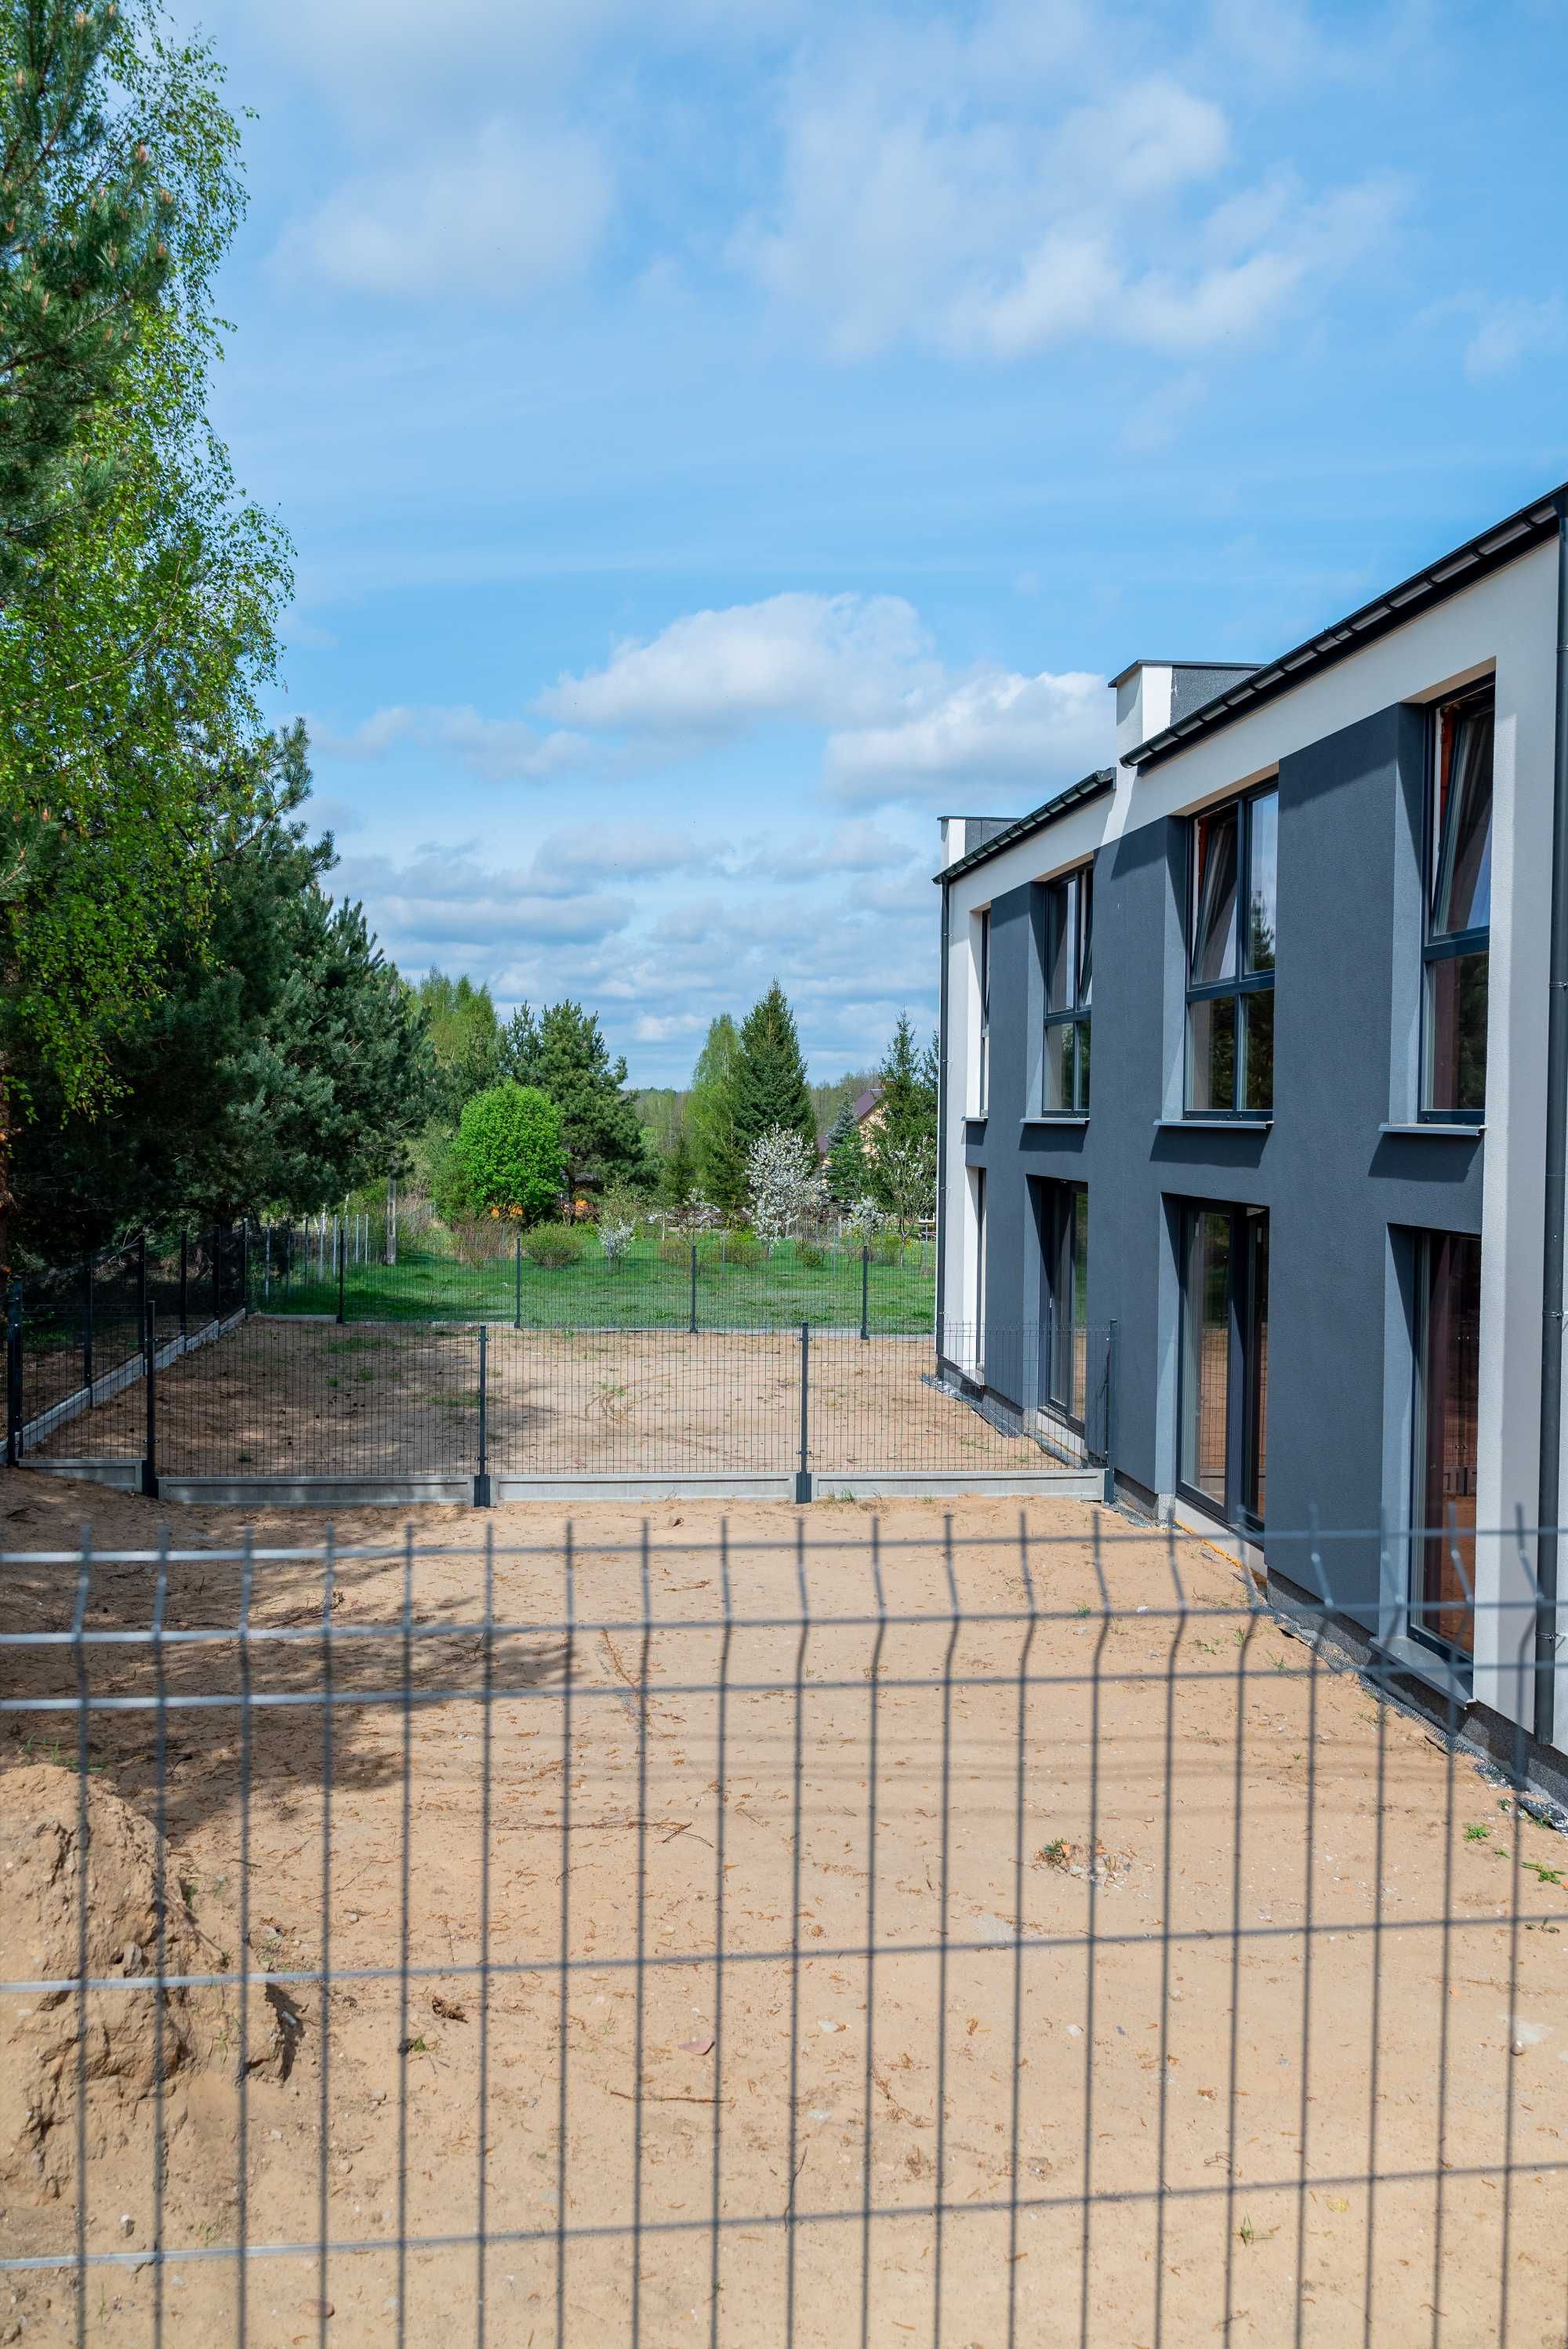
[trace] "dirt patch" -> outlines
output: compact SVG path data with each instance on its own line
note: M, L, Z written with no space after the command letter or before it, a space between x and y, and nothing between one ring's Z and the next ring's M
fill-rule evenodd
M383 1513L340 1523L338 1560L263 1557L251 1567L253 1709L243 1735L233 1513L180 1512L184 1557L95 1568L87 1624L187 1635L164 1646L162 1732L147 1646L92 1650L92 1688L128 1707L91 1715L93 1783L149 1818L162 1787L169 1862L197 1930L222 1942L248 1882L251 1963L293 1976L305 2026L291 2076L250 2084L246 2220L253 2243L315 2245L323 2198L333 2249L250 2263L250 2338L270 2349L316 2337L325 2296L332 2341L407 2344L442 2349L474 2322L481 2189L490 2332L506 2342L570 2344L630 2335L658 2344L707 2338L745 2349L780 2337L789 2297L801 2345L868 2339L986 2344L1024 2343L1293 2343L1299 2283L1307 2344L1360 2339L1427 2344L1438 2299L1446 2339L1558 2343L1568 2273L1568 2078L1562 1844L1473 1769L1254 1611L1233 1569L1196 1543L1181 1545L1181 1616L1165 1545L1091 1510L975 1505L579 1510L567 1589L564 1516L535 1506L493 1512L490 1568L472 1512L425 1512L406 1551ZM231 2102L222 2147L181 2131L169 2152L163 2338L221 2348L236 2332L233 2265L177 2255L232 2242L239 2219ZM13 1558L0 1582L1 1629L69 1625L76 1573ZM88 2243L119 2250L118 2218L150 2185L141 2140L88 2160ZM88 2340L151 2341L151 2271L91 2271ZM70 1651L6 1651L6 1692L71 1695ZM152 1550L156 1507L94 1493L98 1541ZM69 2283L27 2282L29 2338L70 2339ZM49 1715L0 1719L0 1755L31 1776ZM35 1480L10 1476L0 1506L28 1507L28 1547L56 1547ZM261 1550L319 1530L295 1511L255 1522ZM72 2240L66 2201L26 2212Z
M472 1475L479 1465L480 1337L473 1327L332 1326L254 1319L158 1373L157 1456L164 1475ZM521 1330L496 1328L486 1333L488 1460L492 1473L516 1475L728 1473L787 1475L799 1464L801 1368L799 1334ZM820 1474L907 1470L990 1472L1055 1465L1030 1438L1004 1433L963 1402L931 1386L932 1340L814 1335L810 1345L809 1438L810 1464ZM140 1458L146 1446L146 1393L139 1381L51 1432L36 1457Z

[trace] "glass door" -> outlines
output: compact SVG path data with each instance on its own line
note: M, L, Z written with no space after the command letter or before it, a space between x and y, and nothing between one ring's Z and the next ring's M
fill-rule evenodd
M1179 1480L1183 1491L1231 1522L1261 1529L1266 1503L1268 1273L1268 1220L1262 1209L1193 1205L1183 1210L1181 1244L1181 1322Z
M1046 1295L1042 1388L1051 1408L1079 1429L1084 1425L1087 1403L1088 1372L1087 1279L1088 1276L1088 1193L1085 1185L1055 1182L1043 1185L1040 1212Z
M1479 1439L1479 1348L1480 1294L1480 1244L1476 1236L1430 1234L1423 1237L1419 1264L1419 1340L1417 1350L1416 1456L1413 1484L1423 1536L1417 1546L1412 1629L1444 1647L1473 1654L1473 1593Z

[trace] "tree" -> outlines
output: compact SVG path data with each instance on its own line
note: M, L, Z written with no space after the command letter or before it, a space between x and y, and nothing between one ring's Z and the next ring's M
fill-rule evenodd
M870 1170L863 1138L851 1103L846 1102L841 1108L830 1132L825 1174L830 1195L837 1203L848 1209L870 1190Z
M493 1087L501 1077L501 1028L487 985L475 986L465 974L454 978L434 968L419 983L417 992L438 1073L434 1113L443 1124L455 1131L468 1100Z
M873 1146L868 1153L872 1194L895 1217L901 1235L934 1212L938 1136L937 1048L934 1038L923 1054L916 1050L909 1015L902 1011L878 1074L880 1115Z
M736 1138L733 1102L734 1075L739 1054L739 1037L733 1019L727 1013L713 1019L694 1071L685 1115L698 1181L707 1197L726 1211L738 1207L745 1196L745 1160Z
M784 1237L822 1213L826 1204L826 1191L814 1150L795 1132L775 1125L753 1143L748 1154L748 1188L753 1227L767 1240Z
M559 1212L567 1162L562 1115L558 1106L538 1088L506 1081L471 1097L464 1108L451 1153L473 1212L508 1214L531 1223Z
M58 1259L86 1252L129 1231L188 1221L225 1221L265 1205L304 1215L403 1169L408 1141L425 1121L434 1066L413 999L381 956L357 906L335 905L321 885L334 860L330 838L312 843L297 815L309 784L304 727L294 726L257 752L254 791L266 812L235 833L221 855L211 925L200 936L178 931L166 943L162 992L114 1045L108 1067L109 1107L98 1115L72 1108L46 1067L28 1073L38 1115L21 1135L15 1162L20 1234L31 1253Z
M261 689L275 661L275 616L290 591L286 542L270 520L237 499L225 454L205 422L205 369L218 341L209 285L240 213L236 127L218 100L216 67L201 47L166 47L138 0L124 13L46 0L0 0L0 705L7 715L0 743L0 1261L6 1257L15 1133L47 1096L59 1115L100 1114L114 1096L122 1040L159 998L170 949L202 936L214 918L221 862L256 808Z
M660 1190L665 1201L671 1206L682 1207L689 1198L697 1182L697 1170L684 1123L676 1127L672 1146L662 1161L660 1175Z
M798 1134L808 1150L815 1152L816 1125L793 1014L777 979L741 1025L731 1088L732 1113L737 1144L747 1154L762 1135L776 1126Z
M542 1007L536 1018L528 1003L521 1006L505 1031L501 1059L504 1071L514 1082L536 1086L549 1095L562 1112L569 1186L573 1194L584 1185L598 1188L616 1181L644 1188L655 1175L633 1099L624 1092L627 1071L624 1057L612 1060L596 1015L568 999Z

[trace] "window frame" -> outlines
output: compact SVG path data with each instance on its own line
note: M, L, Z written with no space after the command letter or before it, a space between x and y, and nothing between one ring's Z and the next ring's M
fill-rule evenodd
M1464 1241L1476 1249L1478 1318L1481 1292L1480 1235L1420 1228L1414 1232L1414 1293L1410 1445L1410 1529L1407 1621L1412 1639L1463 1672L1473 1669L1477 1538L1473 1492L1465 1496L1472 1504L1470 1525L1454 1524L1454 1537L1469 1549L1468 1568L1471 1606L1471 1645L1469 1649L1448 1639L1437 1626L1442 1601L1427 1596L1427 1574L1433 1544L1442 1545L1449 1533L1427 1524L1431 1366L1430 1356L1434 1268L1437 1248L1443 1244ZM1475 1398L1478 1437L1480 1413L1479 1323L1478 1319Z
M1090 1026L1092 1008L1095 861L1091 859L1040 885L1043 897L1041 926L1042 968L1041 1075L1040 1096L1042 1116L1088 1117L1090 1100ZM1067 905L1071 925L1068 957L1070 1002L1054 1010L1050 1004L1051 977L1057 959L1057 918L1059 905ZM1051 1043L1053 1030L1068 1030L1072 1071L1068 1100L1053 1102L1050 1097Z
M1185 988L1183 1044L1183 1117L1252 1124L1274 1121L1274 1106L1273 1080L1267 1107L1245 1105L1247 1075L1245 999L1274 994L1278 953L1265 970L1247 970L1246 920L1252 892L1254 811L1261 801L1273 797L1275 806L1275 900L1277 918L1278 841L1278 774L1245 792L1209 804L1188 817L1185 926ZM1198 942L1198 843L1201 824L1233 810L1236 819L1235 968L1230 976L1212 981L1194 981L1193 966ZM1229 1108L1194 1105L1193 1007L1230 1001L1234 1023L1232 1100Z
M989 906L980 909L975 917L977 926L975 965L978 1001L976 1084L976 1105L970 1114L976 1121L987 1118L990 1068L989 999L990 986L991 910Z
M1177 1232L1179 1315L1175 1488L1179 1495L1195 1508L1251 1537L1261 1537L1266 1527L1269 1212L1262 1206L1206 1199L1181 1200ZM1190 1272L1192 1234L1200 1218L1222 1217L1229 1226L1225 1324L1226 1330L1224 1495L1221 1501L1183 1475L1189 1388ZM1257 1312L1260 1234L1262 1240L1262 1356L1260 1371ZM1261 1470L1264 1506L1255 1506Z
M1083 1180L1036 1177L1043 1296L1038 1409L1054 1423L1082 1435L1086 1433L1088 1384L1087 1350L1088 1321L1087 1312L1088 1184ZM1087 1351L1080 1366L1076 1345L1081 1332ZM1083 1215L1081 1262L1078 1241L1080 1202ZM1081 1320L1077 1309L1081 1287L1086 1309ZM1065 1318L1061 1305L1064 1286L1068 1298Z
M1428 719L1423 775L1422 942L1418 1123L1483 1125L1486 1118L1485 1102L1474 1110L1440 1106L1429 1102L1433 1042L1432 987L1435 966L1478 954L1485 957L1490 985L1490 894L1488 921L1461 931L1436 931L1434 926L1437 865L1442 844L1438 804L1439 773L1444 718L1469 707L1490 706L1492 717L1492 798L1488 833L1495 818L1495 677L1489 676L1433 703Z

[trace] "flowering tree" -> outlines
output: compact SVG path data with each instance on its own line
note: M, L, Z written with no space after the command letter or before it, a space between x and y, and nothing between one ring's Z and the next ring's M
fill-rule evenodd
M885 1219L882 1209L872 1196L865 1195L857 1199L846 1217L846 1227L855 1237L867 1244L875 1239L882 1228Z
M747 1181L753 1222L758 1236L770 1240L798 1229L802 1223L825 1213L828 1204L828 1190L812 1152L797 1131L775 1124L753 1142L747 1158Z

